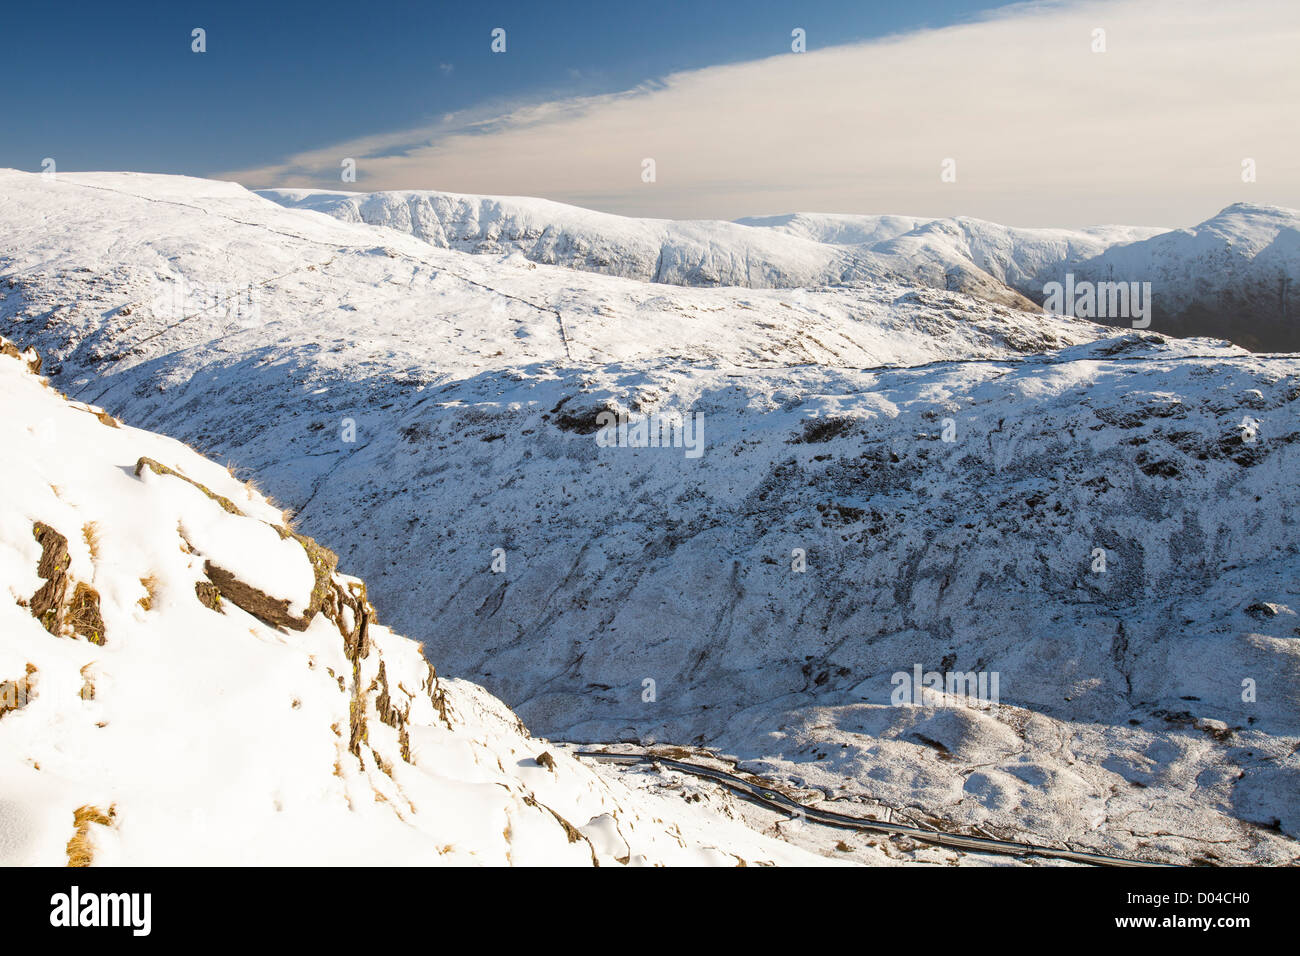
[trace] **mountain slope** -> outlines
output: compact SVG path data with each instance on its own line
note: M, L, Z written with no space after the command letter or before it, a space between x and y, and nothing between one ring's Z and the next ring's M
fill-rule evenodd
M1073 272L1080 281L1152 282L1154 298L1153 330L1166 334L1218 336L1255 350L1282 351L1300 349L1293 284L1300 273L1300 213L1284 208L1238 203L1190 230L1107 225L1078 229L1017 228L965 217L945 219L812 213L722 221L679 222L621 217L537 199L475 196L429 191L363 193L272 188L258 193L289 208L318 211L348 222L362 222L403 231L439 248L493 254L514 251L535 262L674 285L789 288L889 281L965 293L987 301L1026 309L1044 301L1044 286ZM1129 317L1108 323L1129 326Z
M363 193L302 190L263 190L258 193L289 208L319 211L346 222L362 222L407 233L437 247L475 253L519 252L530 261L666 284L755 288L796 288L885 281L915 283L968 294L996 303L1026 308L1030 303L1012 288L1005 275L990 275L989 257L969 248L985 245L1031 252L1043 244L1032 230L1014 230L974 220L938 221L892 216L798 216L728 222L651 220L617 216L546 201L515 197L485 197L426 191ZM1093 235L1043 231L1049 250L1074 241L1092 254L1106 247ZM964 250L948 240L946 232L960 228L971 234ZM1051 251L1036 258L1054 258Z
M362 582L333 570L333 556L308 539L295 539L266 499L178 442L125 426L93 407L65 401L31 372L37 361L0 339L0 439L7 461L0 479L0 575L4 640L0 648L0 865L333 864L545 864L817 862L821 859L761 836L705 807L620 785L527 733L516 717L478 686L439 678L415 644L380 625Z
M1300 211L1238 202L1193 228L1173 231L1099 253L1072 268L1079 280L1151 282L1154 317L1152 326L1179 335L1229 335L1242 346L1262 351L1300 351Z
M1018 229L968 218L942 220L882 215L803 214L724 221L671 221L623 217L547 201L518 197L489 197L426 191L364 193L270 188L258 194L290 208L317 211L347 222L362 222L408 233L434 246L475 253L520 252L531 261L673 285L787 288L889 280L966 293L992 302L1023 307L1029 303L1018 293L1035 291L1034 281L1045 268L1090 258L1114 245L1162 232L1138 227L1099 227L1084 230Z
M1283 862L1295 859L1300 730L1296 502L1300 358L1255 356L1219 341L1111 334L1097 325L990 305L959 293L886 284L816 290L685 289L436 248L405 233L278 207L230 186L158 177L85 175L52 183L5 173L0 317L11 337L46 350L57 382L112 411L236 460L295 510L304 530L337 545L399 629L419 639L445 669L481 680L541 732L579 740L651 740L716 748L753 769L844 801L880 801L961 826L1173 861ZM892 701L895 674L922 671L1000 674L1001 703L989 708ZM680 447L610 447L599 431L602 411L702 420L702 455ZM258 291L256 322L215 307L171 317L153 282L180 274L203 289L237 280Z

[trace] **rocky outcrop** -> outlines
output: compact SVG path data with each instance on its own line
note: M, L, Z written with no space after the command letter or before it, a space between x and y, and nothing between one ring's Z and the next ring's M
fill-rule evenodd
M293 539L300 544L313 570L314 582L309 602L304 612L298 615L292 614L290 600L270 597L254 585L239 579L237 575L217 565L210 560L205 561L204 572L212 587L198 586L197 593L200 601L214 610L218 610L221 597L227 599L243 610L271 625L301 631L307 628L329 599L332 585L331 577L338 564L338 556L309 537L297 533L282 525L272 525L282 539ZM147 469L159 475L177 478L196 488L230 514L241 517L247 517L234 502L180 472L150 458L142 457L136 462L135 473L138 477Z
M32 613L51 634L58 634L62 630L68 581L67 572L70 561L67 538L47 525L38 522L33 529L34 537L43 549L36 573L46 581L32 597L29 604Z
M527 737L506 707L472 684L441 681L418 645L379 624L364 583L337 571L334 553L287 527L278 508L226 471L172 440L130 427L108 428L33 377L19 356L0 355L0 445L13 454L0 474L0 494L9 518L0 526L0 630L0 772L4 793L0 867L189 864L527 864L632 862L626 852L615 858L583 834L597 814L616 816L641 862L720 863L714 819L678 801L631 791L555 749L544 778L530 760L543 744ZM805 855L725 820L729 842L754 859L807 859ZM239 570L225 573L202 550ZM101 650L107 621L112 650ZM272 596L295 596L292 609Z
M33 534L43 551L36 572L46 581L28 602L31 612L52 635L63 636L69 633L101 645L105 643L105 625L99 609L100 596L94 588L85 582L73 582L71 599L67 594L70 582L68 571L70 561L67 538L47 524L37 522L33 528Z
M29 370L34 374L39 374L42 366L42 360L34 348L29 348L24 351L19 349L15 344L6 339L0 338L0 355L10 356L25 361Z

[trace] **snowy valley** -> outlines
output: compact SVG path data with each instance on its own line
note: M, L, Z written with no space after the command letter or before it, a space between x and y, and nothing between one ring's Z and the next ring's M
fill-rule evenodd
M1300 264L1295 211L1234 206L1196 229L1019 230L971 220L809 215L730 223L635 221L538 201L423 194L250 191L230 183L130 173L0 174L0 334L15 344L0 362L6 466L0 565L9 594L0 678L31 698L0 716L4 862L60 862L83 815L96 862L642 862L646 863L987 862L985 858L876 840L850 847L743 806L716 787L577 761L564 744L656 748L725 763L809 804L865 816L887 807L924 826L1165 863L1296 863L1300 819L1300 356L1246 350L1296 348L1286 282ZM1150 329L1112 328L1038 309L1043 283L1067 270L1081 277L1155 280L1156 320ZM38 524L64 540L68 617L80 583L95 589L104 641L55 639L32 610L47 552ZM949 692L898 699L911 674L996 675L996 701L972 702ZM645 423L696 423L700 452L636 440ZM51 388L27 368L40 353Z

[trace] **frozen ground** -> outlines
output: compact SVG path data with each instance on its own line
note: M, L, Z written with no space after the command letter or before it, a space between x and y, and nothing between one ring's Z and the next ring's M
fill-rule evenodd
M1300 539L1296 526L1300 357L1254 355L1219 341L1132 334L884 278L836 288L685 288L532 263L516 248L476 257L389 229L280 207L230 184L131 174L0 175L0 329L21 344L40 347L58 387L235 465L296 513L301 529L336 548L395 629L418 639L443 672L482 682L548 737L585 741L637 740L704 746L842 805L878 801L990 833L1173 861L1294 862L1300 784ZM702 414L704 451L599 446L599 412ZM894 673L998 673L1001 704L983 709L945 700L891 707ZM194 289L253 289L255 319L223 305L177 309L165 293L181 277Z
M0 618L0 866L121 865L749 864L825 862L819 857L757 833L739 821L730 801L689 802L672 793L595 772L545 740L532 738L505 705L471 683L438 678L415 644L378 624L362 583L327 567L312 570L320 549L289 535L280 512L253 490L179 442L120 424L96 408L66 401L28 369L30 358L0 339L0 442L7 456L0 477ZM278 624L263 599L282 594L306 627ZM199 599L220 580L221 599ZM236 572L236 588L215 569ZM327 595L312 609L314 587Z

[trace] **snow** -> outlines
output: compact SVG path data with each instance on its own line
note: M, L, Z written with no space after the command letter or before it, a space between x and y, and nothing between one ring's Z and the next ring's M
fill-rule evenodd
M1294 316L1300 311L1294 292L1300 282L1300 211L1247 203L1235 203L1196 227L1168 232L1102 252L1073 268L1079 279L1151 282L1156 327L1163 325L1178 334L1220 334L1253 349L1264 351L1300 351L1300 329Z
M300 617L309 603L315 577L309 561L301 546L291 538L282 538L270 524L259 522L230 522L223 508L193 486L145 469L139 477L148 484L159 484L158 496L164 500L173 497L185 499L183 514L178 523L178 530L188 549L244 581L257 581L259 590L271 597L287 601L291 616Z
M1191 229L1111 225L1075 229L1010 227L967 217L932 219L905 216L805 213L724 221L677 222L621 217L530 198L474 196L431 191L365 193L271 188L258 193L289 208L317 211L348 222L363 222L404 232L435 246L486 255L515 251L532 261L668 284L762 288L796 288L887 281L964 292L991 302L1020 307L1043 302L1045 285L1073 273L1079 280L1152 282L1156 303L1153 329L1167 334L1220 336L1259 351L1300 349L1293 317L1300 310L1291 287L1300 276L1300 212L1239 202Z
M0 602L0 678L33 677L22 707L0 715L0 866L64 865L78 807L98 806L113 822L90 828L97 865L577 864L823 863L809 854L678 800L606 779L552 746L553 771L533 760L549 745L523 732L517 719L479 687L460 681L442 682L449 719L444 723L434 708L431 673L417 645L375 624L355 675L336 626L320 614L302 634L274 628L227 602L218 613L194 597L203 564L183 546L179 527L204 530L206 541L263 548L237 569L268 594L280 579L298 582L301 558L269 545L275 533L258 518L230 514L180 478L133 472L134 461L145 455L207 480L233 498L245 491L221 469L178 442L129 427L114 428L74 406L28 372L23 361L0 355L0 442L7 452L0 488L6 506L0 526L0 576L11 599ZM101 593L105 645L49 634L17 600L38 589L35 521L61 529L73 551L71 574ZM381 721L373 688L381 667L397 707L409 707L410 760L401 758L398 731ZM357 756L348 751L349 704L360 692L369 721L367 743ZM33 419L51 422L56 439L43 445L27 426ZM91 523L99 530L93 559L80 531ZM596 838L571 840L560 818ZM153 578L154 600L146 610L144 578ZM258 495L249 509L275 513Z
M924 283L969 258L968 287L996 290L995 259L1008 275L1144 246L1141 229L998 231L957 221L823 221L811 215L760 225L658 227L679 244L696 235L713 263L763 249L765 277L801 278L782 250L885 242L912 272L812 288L671 285L651 267L639 279L530 261L530 250L504 241L475 255L393 228L278 205L244 190L167 177L0 173L0 330L41 350L55 384L129 422L181 438L256 480L364 580L387 625L419 641L441 672L476 681L508 703L536 733L576 742L650 741L711 750L821 802L891 806L1016 838L1182 862L1294 862L1300 708L1294 693L1300 542L1297 535L1300 357L1256 355L1217 339L1136 335ZM486 752L430 723L411 729L411 750L447 767L494 766L510 712L459 680L443 682ZM601 447L585 424L601 410L704 414L706 450ZM1002 701L992 709L890 704L891 674L924 670L998 671ZM179 321L152 308L158 275L183 276L197 287L255 283L262 319L247 325L216 310ZM27 516L3 531L14 552L0 562L16 596L32 594L35 553ZM91 573L77 521L34 476L25 491L68 536L76 575ZM104 549L183 562L173 514L141 553L105 515ZM657 257L665 241L601 219L612 263ZM628 787L645 799L681 798L670 776L592 770L584 778ZM219 464L154 456L235 501L248 495ZM24 448L61 440L63 416L42 405L19 417ZM500 773L543 789L538 748L519 735ZM564 818L618 853L597 800ZM569 230L566 208L520 200L543 233ZM475 846L499 862L505 805L494 805ZM106 617L128 610L141 589L105 580ZM1281 213L1243 210L1231 215L1267 239ZM357 771L345 788L357 804L388 776ZM457 778L456 804L475 805L486 775ZM288 655L314 632L247 641ZM141 494L131 451L117 463L124 495ZM162 604L191 607L196 564ZM489 207L468 199L447 204L481 227ZM853 860L898 862L886 845L859 847ZM797 844L835 855L815 834L785 835ZM628 860L660 853L654 828ZM254 517L274 525L279 511L263 502ZM791 571L793 549L806 551L807 572ZM717 798L690 806L719 814Z
M763 288L788 288L888 280L965 292L998 303L1025 306L1024 294L1039 301L1045 273L1098 255L1110 248L1165 232L1158 228L1104 226L1081 229L1018 229L971 218L931 219L904 216L810 213L743 219L735 223L716 221L681 222L620 217L538 199L478 196L429 191L363 193L298 189L266 189L258 194L290 208L312 210L343 220L393 228L441 248L496 254L515 249L531 261L669 284Z

